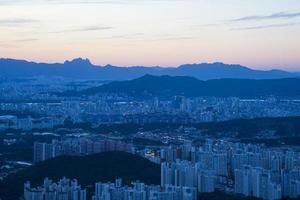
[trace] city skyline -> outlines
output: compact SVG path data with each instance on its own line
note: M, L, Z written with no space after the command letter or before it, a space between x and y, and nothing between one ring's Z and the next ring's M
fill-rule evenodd
M300 0L0 0L0 200L229 200L300 200Z
M267 69L276 68L293 71L300 71L300 61L297 54L300 50L300 41L297 37L300 33L300 11L296 8L300 6L300 2L295 0L263 1L248 1L232 0L224 2L220 0L214 1L203 0L199 1L163 0L164 1L148 0L137 1L133 0L106 0L81 1L73 0L53 1L37 0L16 0L12 1L2 0L0 4L0 10L3 14L0 18L0 28L1 34L0 47L1 57L24 59L42 62L59 62L76 57L88 57L97 65L111 64L121 66L132 66L136 65L153 66L176 66L186 63L219 62L230 63L237 63L257 69Z

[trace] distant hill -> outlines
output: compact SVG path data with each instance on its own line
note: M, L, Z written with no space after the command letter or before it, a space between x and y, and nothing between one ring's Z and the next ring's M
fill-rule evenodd
M177 67L145 67L141 66L123 67L111 66L113 65L99 66L94 65L87 59L78 58L71 61L67 61L63 63L55 63L51 64L30 62L25 60L5 59L0 59L0 77L18 78L42 76L49 77L62 77L78 79L88 79L111 80L127 80L137 78L147 74L156 75L185 76L191 76L203 80L226 78L255 79L267 79L299 77L299 73L295 73L278 70L271 70L265 71L259 70L255 70L239 65L231 65L220 63L214 63L188 64Z
M103 124L99 125L99 127L95 129L100 134L117 132L123 135L127 135L130 133L145 132L159 130L162 132L170 132L176 130L182 126L186 126L195 127L203 133L210 135L215 136L219 133L231 133L235 132L237 133L236 137L241 138L255 138L259 133L270 130L274 131L277 136L284 137L300 137L300 116L292 116L288 117L267 117L246 119L246 118L228 120L226 121L208 122L194 123L186 125L187 124L173 123L150 123L141 125L137 124L130 123L124 124ZM300 144L300 140L296 141L292 141L293 144Z
M23 195L23 185L25 181L30 180L33 186L41 185L45 177L49 178L56 181L63 177L78 179L79 183L84 186L89 186L93 189L95 183L100 181L104 182L113 181L117 178L122 178L126 184L132 181L139 180L149 184L160 184L160 166L138 156L122 152L107 152L105 153L91 155L83 157L69 156L58 157L44 162L42 162L11 175L7 177L4 181L0 182L0 197L4 200L16 200L19 196Z
M290 117L270 117L247 119L236 119L227 121L219 122L205 122L193 125L198 129L210 135L214 135L221 132L231 132L231 133L235 132L237 133L236 137L240 138L244 138L253 139L262 132L267 131L274 131L274 134L283 138L291 138L300 136L300 116L294 116ZM299 141L289 141L289 143L295 145L299 145ZM273 145L278 145L278 141L275 141Z
M103 92L106 93L126 93L132 95L140 96L144 95L167 96L181 95L190 96L212 96L227 97L231 96L242 97L277 96L293 97L300 96L300 79L296 78L262 80L240 79L221 79L202 81L195 78L189 77L153 76L151 75L146 75L140 78L128 81L115 81L98 87L90 88L79 93L89 95Z
M201 80L220 79L227 78L250 79L272 79L285 78L296 77L300 75L280 70L266 70L268 71L250 69L250 68L240 65L236 65L220 63L202 63L200 64L188 64L179 66L178 68L169 70L170 71L164 75L179 76L191 76Z

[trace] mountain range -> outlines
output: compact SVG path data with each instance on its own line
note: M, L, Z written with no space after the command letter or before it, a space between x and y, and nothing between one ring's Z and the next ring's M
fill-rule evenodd
M212 63L190 64L181 65L177 67L146 67L142 66L122 67L114 66L110 65L102 66L93 65L88 59L77 58L70 61L66 61L63 63L38 63L21 60L1 58L0 61L0 77L13 78L28 78L41 76L46 77L62 77L76 79L87 79L110 80L126 80L138 78L147 74L159 76L163 75L176 76L190 76L201 80L205 80L225 78L254 79L272 79L283 78L300 77L300 73L289 72L280 70L269 70L265 71L261 70L256 70L240 65L232 65L221 63Z
M270 96L293 97L300 97L300 78L269 79L260 80L246 79L218 79L203 81L192 77L180 76L166 76L168 75L160 76L146 75L136 79L125 81L114 81L97 87L93 87L82 91L77 92L77 95L93 95L99 93L123 93L138 97L149 96L163 96L163 97L179 95L188 96L199 96L228 97L232 96L237 97L262 97Z

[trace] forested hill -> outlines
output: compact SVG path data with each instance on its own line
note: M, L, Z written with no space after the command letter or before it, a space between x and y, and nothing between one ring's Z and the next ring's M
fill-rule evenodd
M117 81L102 85L102 86L91 88L80 92L80 94L91 95L99 93L125 93L138 96L144 95L165 96L183 95L188 96L204 96L227 97L233 96L238 97L250 97L271 96L294 97L300 97L300 79L296 78L276 79L261 80L245 79L219 79L203 81L191 77L177 76L174 77L170 76L158 76L146 75L140 78L127 81Z
M82 186L90 186L90 188L94 188L94 183L101 181L104 182L113 181L117 178L122 178L124 182L128 184L132 181L140 180L148 184L160 184L160 166L149 161L148 160L138 156L123 152L107 152L103 153L81 157L77 156L65 156L59 157L39 163L33 166L20 171L5 178L4 181L0 182L0 194L1 200L14 200L23 195L23 183L29 180L33 186L41 185L45 177L47 177L57 182L61 177L66 177L71 179L76 178Z

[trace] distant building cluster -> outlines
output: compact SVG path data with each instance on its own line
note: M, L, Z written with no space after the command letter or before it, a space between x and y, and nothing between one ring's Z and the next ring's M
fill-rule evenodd
M0 131L6 130L9 129L30 130L35 129L51 129L57 126L65 124L64 123L64 119L61 117L43 117L33 118L29 116L24 117L20 117L13 115L3 115L1 116L0 117Z
M82 189L80 185L78 185L78 181L76 179L72 180L70 180L66 178L64 178L55 183L47 178L45 178L44 181L43 185L35 188L32 188L30 182L26 182L24 185L24 200L86 200L87 198L86 199L87 194L86 189Z
M134 153L134 147L132 144L126 143L120 141L112 140L98 140L94 141L90 139L82 138L76 139L70 139L59 141L54 139L51 144L46 143L34 142L34 163L46 160L62 155L87 155L104 152L111 151L122 151L130 153Z
M38 99L27 102L10 102L0 103L0 131L11 129L29 130L36 129L49 129L58 126L63 125L66 119L70 119L76 123L81 123L88 122L95 126L102 124L113 123L134 123L138 124L157 123L180 123L185 124L192 123L216 121L222 121L241 118L270 117L278 117L295 116L300 115L300 101L297 99L283 99L272 97L249 99L243 99L235 97L219 98L221 97L195 97L175 96L167 98L154 97L149 99L137 99L121 94L99 94L88 99L79 97L55 97L49 99L49 96L42 96Z
M212 192L216 190L248 196L253 196L259 198L270 200L280 199L283 197L290 197L295 198L300 196L300 156L299 152L270 150L257 145L245 144L222 141L215 142L210 139L202 146L197 148L192 145L185 145L181 147L171 147L161 150L164 161L161 165L161 182L162 186L167 185L196 187L199 192Z
M95 194L91 200L197 200L197 192L195 188L191 187L180 187L171 185L167 185L163 187L156 185L146 185L140 182L136 182L132 183L132 186L122 186L122 179L117 179L115 184L113 183L96 183L95 188Z
M95 184L95 193L92 197L92 200L197 200L197 192L195 188L189 187L181 187L169 185L162 187L158 185L147 185L144 183L137 181L132 183L132 186L122 185L122 179L116 179L115 183L105 183L99 182ZM27 200L87 200L87 195L86 190L81 188L76 179L71 180L64 178L58 182L54 184L50 179L46 178L43 185L35 188L31 188L30 183L26 182L24 185L24 199Z

